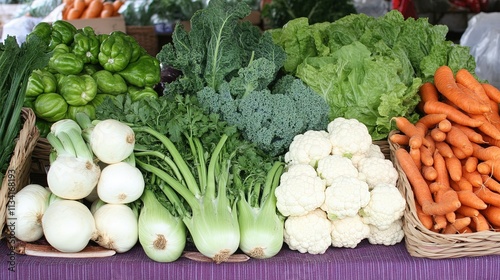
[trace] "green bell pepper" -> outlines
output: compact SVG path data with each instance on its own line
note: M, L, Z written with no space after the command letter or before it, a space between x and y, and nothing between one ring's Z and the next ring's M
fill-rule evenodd
M94 79L89 75L83 74L85 75L69 75L65 77L60 81L59 86L59 92L69 105L78 106L86 105L89 102L96 96L97 92L97 85Z
M56 93L44 93L39 95L36 99L34 103L34 111L36 116L49 122L55 122L64 118L65 118L68 107L68 105L64 98L60 95Z
M141 46L139 44L135 38L123 32L119 31L115 31L116 35L120 35L127 41L128 41L131 47L132 52L130 60L130 62L132 62L136 61L140 57L145 54L147 54L147 51Z
M92 75L98 71L104 69L98 64L84 64L84 66L82 72L79 74L85 74Z
M148 54L142 56L136 61L131 63L122 71L118 72L125 80L128 84L140 87L153 86L160 82L161 78L161 73L159 60L154 57Z
M50 23L46 22L40 22L35 26L31 32L27 35L26 40L27 41L31 40L32 35L33 36L38 36L45 44L45 45L49 46L51 39L52 27Z
M104 69L113 72L117 72L122 70L126 68L130 61L132 54L132 48L130 44L127 39L123 36L116 32L112 32L101 44L100 51L98 56L99 62Z
M132 101L133 102L134 102L141 99L148 98L156 98L158 97L158 93L151 87L146 87L142 88L134 86L129 86L128 91L129 94Z
M60 44L71 45L74 39L74 36L77 32L77 28L70 23L66 21L62 20L56 20L56 21L52 23L52 25L51 40L49 44L49 48L52 49L56 47L56 46Z
M100 44L99 40L94 32L93 28L89 27L84 27L77 32L74 36L74 39L72 47L72 52L85 63L95 64L99 62L98 56L100 49Z
M90 104L85 104L87 105L79 106L75 106L69 105L67 113L65 117L76 121L76 114L80 112L86 113L90 118L92 120L96 119L96 111L94 106Z
M29 77L26 88L26 97L35 97L42 93L56 92L57 88L57 82L56 78L53 74L46 70L41 69L37 69L32 72Z
M97 87L97 92L100 93L115 95L121 94L127 92L127 85L124 79L118 74L112 73L107 70L100 70L93 74L92 77L96 81Z
M59 44L54 48L54 52L48 63L49 71L66 75L72 75L80 73L83 69L84 63L82 59L75 54L71 52L68 46L63 44Z

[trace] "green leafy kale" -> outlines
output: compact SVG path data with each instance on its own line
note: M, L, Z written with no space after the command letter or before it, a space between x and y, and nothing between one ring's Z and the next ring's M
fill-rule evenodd
M181 26L177 26L173 35L173 42L164 46L157 57L161 63L180 70L182 74L177 80L165 86L164 95L168 96L177 93L197 95L200 106L210 114L217 114L226 122L237 127L244 137L264 151L274 156L282 155L295 136L310 129L325 129L328 119L328 104L308 86L292 76L281 78L280 73L286 60L286 55L282 47L275 44L270 34L261 32L259 28L240 20L250 13L250 8L242 2L227 3L223 0L212 0L206 9L197 12L191 19L191 29L188 33Z

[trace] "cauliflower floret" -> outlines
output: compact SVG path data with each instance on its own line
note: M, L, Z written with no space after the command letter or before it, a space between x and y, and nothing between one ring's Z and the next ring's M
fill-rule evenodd
M329 139L329 134L325 131L318 131L310 130L302 134L296 135L290 145L288 151L285 155L285 162L288 164L297 164L299 163L308 164L312 166L316 166L317 161L322 158L330 154L332 149L332 144Z
M346 217L356 215L361 208L367 205L370 199L370 192L367 183L359 179L354 177L341 176L334 179L331 185L326 188L325 193L325 202L320 208L327 212L329 218L333 220L336 219L342 219Z
M394 222L385 230L381 230L373 225L369 225L370 229L370 233L368 237L369 243L374 244L382 244L388 246L394 245L402 241L405 234L402 227L403 224L401 219L399 219Z
M371 135L369 133L367 127L356 119L347 119L339 116L328 124L327 128L332 146L332 154L338 154L350 158L354 156L359 156L368 154L372 141Z
M284 240L291 250L297 250L302 253L317 254L323 254L328 249L331 244L331 237L332 225L326 216L326 213L319 209L316 209L302 216L291 216L286 219L284 225Z
M298 216L303 215L319 207L324 203L325 195L326 182L318 176L314 168L306 164L296 164L289 167L280 177L280 183L276 188L275 193L277 201L276 206L280 213L285 216Z
M347 217L345 218L332 221L333 228L331 233L332 245L333 247L337 247L354 248L364 239L368 237L370 233L370 226L364 223L359 215L354 216Z
M370 149L367 154L361 154L353 155L353 158L352 156L351 160L356 168L357 166L358 168L358 164L361 159L369 157L373 157L378 158L385 159L385 155L384 154L381 150L380 146L375 144L371 144Z
M393 222L401 218L405 209L406 201L399 191L396 187L388 184L377 184L370 192L370 196L369 203L361 209L360 214L362 216L365 223L370 224L379 228L379 230L387 230Z
M326 185L329 186L335 178L341 176L354 177L358 177L358 170L353 164L350 159L339 155L330 155L319 160L316 170L320 177L326 180Z
M382 184L387 184L395 186L398 178L398 173L391 160L374 157L368 157L360 160L358 166L358 170L362 175L364 179L368 184L371 190L375 185Z

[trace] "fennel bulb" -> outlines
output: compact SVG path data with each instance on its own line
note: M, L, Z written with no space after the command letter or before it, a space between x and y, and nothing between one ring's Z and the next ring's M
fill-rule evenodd
M89 141L93 152L101 162L111 164L121 162L133 153L135 140L135 133L129 126L117 120L111 119L107 119L96 122L98 123L92 128Z
M101 246L105 248L114 250L119 253L127 252L129 250L137 243L138 237L138 221L136 216L132 209L128 206L123 204L106 204L101 206L95 211L94 216L96 230L96 234L92 240L99 244Z
M29 184L16 193L13 199L14 207L7 210L7 218L15 220L15 227L14 236L21 241L32 242L40 239L43 235L42 218L48 206L48 199L50 195L50 191L42 186L37 184Z
M146 189L141 198L144 204L140 211L138 224L139 230L139 241L147 256L153 260L159 262L171 262L177 260L181 255L185 247L186 241L186 228L181 219L171 214L156 198L154 194L151 190Z
M157 138L169 152L173 160L175 166L170 168L176 170L174 176L161 168L139 160L143 156L157 157L167 162L167 157L153 152L135 152L138 167L156 176L164 182L160 187L170 201L177 206L177 210L182 217L183 221L188 229L194 244L200 253L218 263L225 262L239 248L240 234L235 204L231 205L231 201L227 194L227 187L229 180L229 168L231 155L220 156L228 136L224 134L212 152L207 166L207 154L203 149L201 143L198 138L188 138L196 164L199 184L187 163L170 139L157 131L148 127L133 127L134 131L147 133ZM183 208L183 204L178 202L177 193L189 204L190 212ZM168 191L170 187L175 191ZM174 164L170 162L166 164Z
M284 220L277 212L275 190L278 185L284 167L282 162L276 162L268 173L262 191L260 183L250 184L246 191L240 180L235 179L237 185L238 183L242 189L239 201L237 202L238 216L241 237L240 244L240 249L246 254L251 257L260 259L269 258L277 254L281 249L283 244Z
M45 237L49 244L56 249L62 252L78 252L84 249L95 234L96 230L94 219L90 211L86 206L79 202L74 200L56 200L49 205L42 218L42 226Z
M50 191L59 197L66 199L80 199L84 198L90 194L97 184L101 171L98 165L94 163L92 152L83 138L80 126L74 121L70 119L64 119L54 123L51 127L51 132L48 133L47 139L56 152L55 160L51 160L50 166L47 175L47 181Z
M144 178L141 171L136 167L126 162L117 162L119 163L110 164L102 169L97 185L97 191L98 197L106 203L123 204L132 202L140 198L144 190L145 185Z

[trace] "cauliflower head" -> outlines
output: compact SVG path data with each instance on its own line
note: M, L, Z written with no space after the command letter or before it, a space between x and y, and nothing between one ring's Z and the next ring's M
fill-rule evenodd
M324 203L325 195L326 182L318 176L315 170L312 166L305 164L296 164L289 167L280 177L280 183L275 190L277 210L284 216L297 216L304 215L313 210L319 207Z
M370 196L369 203L361 209L360 213L365 223L375 226L381 230L385 230L389 228L391 224L402 217L406 206L406 200L395 186L387 184L377 184L370 192Z
M356 119L348 119L341 117L336 118L328 124L327 129L332 146L332 154L338 154L350 158L354 156L361 156L369 153L372 143L372 138L368 131L367 127Z
M402 241L405 235L402 227L403 223L401 219L399 219L394 222L385 230L381 230L373 225L369 225L370 229L370 233L368 237L369 244L380 244L388 246L394 245Z
M354 177L358 177L358 169L354 165L351 160L347 158L340 155L330 155L323 158L318 161L316 170L320 178L326 179L326 185L330 186L332 182L336 177L343 176Z
M296 164L300 163L304 164L308 164L315 167L318 160L327 156L331 153L332 148L332 144L329 139L329 134L325 131L321 131L309 130L304 133L295 136L289 146L288 151L285 155L285 163L290 164Z
M323 254L331 246L331 239L332 223L328 219L325 212L319 209L315 209L305 215L288 217L285 221L284 226L284 242L288 245L291 250L296 250L302 253L317 254Z
M339 176L333 180L331 185L326 188L325 193L325 199L324 203L321 207L321 209L327 212L328 216L331 220L340 219L350 216L355 216L361 208L366 206L369 202L370 198L370 191L367 183L355 177Z
M360 160L358 164L357 169L364 179L368 184L371 190L375 186L379 184L387 184L395 186L398 178L398 173L392 162L389 160L376 157L368 157Z
M364 223L359 215L355 215L345 218L332 221L332 226L331 238L333 247L337 247L354 248L363 240L369 237L370 231L370 226Z
M367 154L357 154L352 156L351 161L353 162L354 166L358 167L358 164L361 159L368 157L373 157L385 159L385 155L384 154L381 150L380 146L375 144L371 144L370 149Z

